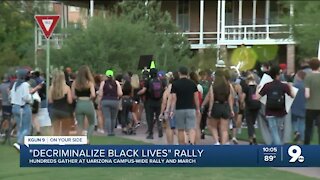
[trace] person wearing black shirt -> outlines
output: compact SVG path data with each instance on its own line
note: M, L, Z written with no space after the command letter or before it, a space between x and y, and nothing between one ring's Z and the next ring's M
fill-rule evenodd
M189 139L191 144L195 143L196 130L195 132L196 124L196 113L200 116L199 100L198 95L197 85L192 81L188 77L188 69L185 67L181 67L179 70L180 79L176 81L172 84L171 95L172 100L171 105L171 110L170 114L171 118L175 113L176 123L176 127L178 130L178 144L185 144L185 131L189 131Z

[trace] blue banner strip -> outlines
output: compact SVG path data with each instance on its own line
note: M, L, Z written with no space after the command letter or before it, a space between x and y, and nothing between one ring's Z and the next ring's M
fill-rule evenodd
M202 145L188 145L184 146L172 145L31 145L28 147L22 144L20 155L20 166L23 167L320 167L320 146L310 145L312 146L263 146L265 145L249 146L244 145L234 146L228 145L224 146Z

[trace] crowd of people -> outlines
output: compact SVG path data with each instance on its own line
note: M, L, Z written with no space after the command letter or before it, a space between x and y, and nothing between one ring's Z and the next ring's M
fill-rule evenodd
M141 74L134 74L130 72L115 76L113 70L109 69L103 74L93 74L88 66L84 65L79 68L76 73L72 73L71 67L64 71L56 69L50 75L51 83L47 94L46 89L45 75L37 71L33 71L23 68L17 69L15 78L4 75L0 88L2 100L2 119L11 119L16 122L17 136L17 142L13 146L19 150L25 136L30 135L33 128L33 135L60 135L67 136L73 134L88 136L89 141L94 131L111 136L116 136L115 128L119 125L123 134L134 135L141 124L144 112L147 125L147 139L153 139L156 126L158 138L165 136L168 144L175 144L175 134L179 144L199 144L205 138L207 133L211 134L213 144L239 144L237 137L245 123L248 133L248 141L250 145L257 144L256 131L257 119L261 118L266 122L271 138L271 144L279 145L288 143L283 137L285 121L292 121L293 135L295 143L303 144L310 144L315 126L317 126L320 142L320 94L317 90L320 86L319 60L315 58L303 64L300 69L292 77L287 75L285 65L263 65L259 74L256 70L240 72L236 69L226 67L222 59L217 62L215 71L203 70L190 72L187 67L180 67L177 71L169 72L159 71L155 68L143 70ZM264 73L268 74L273 80L263 86L258 85ZM291 110L287 113L286 106L286 94L294 99ZM266 95L266 103L261 103L262 97ZM294 87L299 90L296 94Z

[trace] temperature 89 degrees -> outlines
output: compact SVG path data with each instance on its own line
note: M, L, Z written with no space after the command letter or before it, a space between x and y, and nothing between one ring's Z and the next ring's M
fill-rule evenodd
M264 162L272 162L276 159L276 155L264 155Z
M303 163L304 161L304 156L302 156L302 151L300 147L296 145L293 145L289 147L288 150L288 155L292 158L288 161L291 163L294 163L298 161L298 162Z

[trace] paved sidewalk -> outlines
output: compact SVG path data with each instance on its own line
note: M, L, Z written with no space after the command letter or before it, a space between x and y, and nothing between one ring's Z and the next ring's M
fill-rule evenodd
M146 133L147 129L145 124L142 124L137 130L136 135L126 135L122 133L120 129L116 129L116 135L126 138L138 141L141 141L152 144L157 144L162 145L166 144L166 138L165 133L164 131L164 136L161 138L158 137L157 131L155 128L154 135L154 139L146 139L147 134ZM299 174L310 177L320 179L320 168L275 168L275 169L289 172ZM213 140L210 135L209 137L208 135L199 143L202 145L208 145L213 144ZM249 143L244 141L239 141L240 146L241 145L245 145ZM175 144L177 144L177 139L175 136Z

